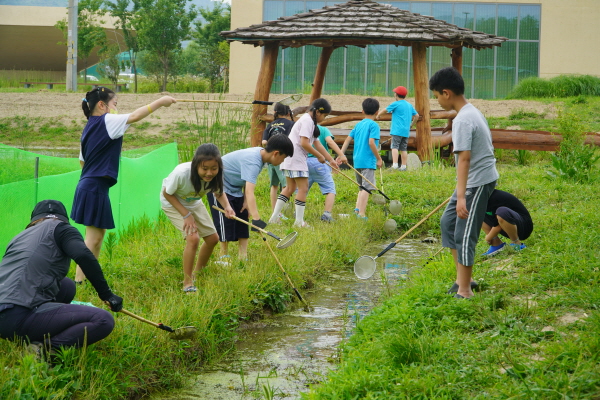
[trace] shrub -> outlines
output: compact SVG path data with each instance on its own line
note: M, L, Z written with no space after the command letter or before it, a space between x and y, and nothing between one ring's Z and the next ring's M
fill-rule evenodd
M600 158L596 153L596 148L592 145L585 145L586 131L585 126L576 114L561 112L557 120L562 139L560 146L559 151L551 156L553 169L547 173L554 178L560 178L578 183L588 182L592 179L592 174L596 163Z
M544 79L536 77L526 78L516 85L507 97L515 99L522 98L564 97L585 96L600 96L600 78L589 75L561 75L548 79Z

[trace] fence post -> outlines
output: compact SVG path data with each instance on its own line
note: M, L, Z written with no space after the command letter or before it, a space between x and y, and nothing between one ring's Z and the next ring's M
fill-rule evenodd
M38 195L39 175L39 163L40 157L35 157L34 178L34 202L33 207L34 205L34 208L38 201Z

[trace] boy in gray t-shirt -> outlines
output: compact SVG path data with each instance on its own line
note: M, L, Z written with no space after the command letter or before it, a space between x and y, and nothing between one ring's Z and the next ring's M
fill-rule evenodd
M477 241L485 215L487 203L499 176L495 166L494 149L487 121L480 111L467 101L464 95L464 80L456 68L448 67L440 70L431 77L429 85L439 103L446 111L455 110L457 114L453 121L452 137L456 161L457 183L452 197L441 218L442 245L451 249L456 266L457 278L449 293L457 292L455 298L469 298L473 296L472 288L478 285L472 279L472 269Z

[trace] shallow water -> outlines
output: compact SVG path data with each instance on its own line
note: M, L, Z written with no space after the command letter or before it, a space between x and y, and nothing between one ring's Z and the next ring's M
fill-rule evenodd
M439 249L440 244L427 244L408 239L401 242L381 258L375 275L369 280L358 280L350 267L330 276L330 281L321 283L312 293L301 292L314 309L310 313L304 311L299 303L294 303L297 308L285 313L249 325L240 331L242 338L235 346L235 350L212 365L190 382L188 387L175 393L154 396L153 400L192 399L220 400L264 398L300 399L300 393L308 391L308 385L323 380L330 369L335 369L339 343L351 335L357 320L367 315L383 295L399 290L410 269L423 263L425 259ZM386 242L366 249L366 254L374 256L390 243Z

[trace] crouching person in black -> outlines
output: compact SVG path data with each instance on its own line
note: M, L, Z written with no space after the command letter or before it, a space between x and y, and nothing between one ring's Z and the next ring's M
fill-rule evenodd
M490 245L489 249L482 255L490 257L509 247L498 237L501 235L510 239L510 247L518 251L525 249L526 245L520 241L529 238L533 230L533 222L530 213L523 203L515 196L502 190L494 189L488 200L486 212L482 228L486 235L485 240Z
M70 225L67 212L63 204L55 200L45 200L38 203L32 212L31 221L25 230L12 239L0 264L0 337L7 339L20 339L28 341L35 346L39 352L71 346L79 347L97 342L108 336L114 328L114 319L110 312L100 308L69 304L75 296L76 288L74 281L66 277L72 259L80 266L101 299L109 304L112 311L117 312L122 309L122 298L112 293L105 279L98 261L85 244L81 235L76 228Z

